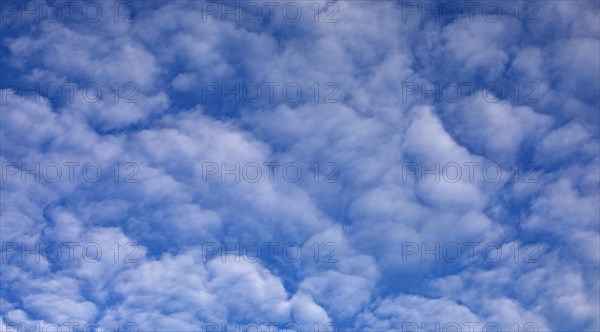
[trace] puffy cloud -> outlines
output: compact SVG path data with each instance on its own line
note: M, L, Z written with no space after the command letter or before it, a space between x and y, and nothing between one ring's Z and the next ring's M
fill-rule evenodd
M518 153L525 148L525 143L535 142L548 128L552 123L551 117L537 113L528 106L518 106L514 107L505 101L499 100L487 91L480 91L472 101L464 101L455 105L451 105L448 110L448 114L444 114L452 125L452 130L458 140L462 142L476 153L483 155L487 158L502 165L507 165L515 161Z
M395 330L420 329L425 327L439 329L464 328L468 327L472 323L477 323L481 322L480 318L466 307L450 300L446 299L431 299L419 296L409 295L401 295L395 298L383 300L375 304L371 312L364 313L358 320L358 326L365 329L388 330Z
M131 321L144 324L139 329L170 329L174 326L188 330L202 328L209 324L234 323L247 323L262 324L272 322L291 322L290 314L292 305L280 280L259 264L248 262L233 255L224 256L205 262L201 251L189 251L176 256L164 255L158 260L148 261L120 275L114 282L114 292L124 299L108 309L104 321Z

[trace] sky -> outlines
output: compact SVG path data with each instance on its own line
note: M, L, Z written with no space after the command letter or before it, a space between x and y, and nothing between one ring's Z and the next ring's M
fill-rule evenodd
M600 331L600 3L595 1L219 1L7 1L0 4L0 163L1 167L0 212L0 331Z

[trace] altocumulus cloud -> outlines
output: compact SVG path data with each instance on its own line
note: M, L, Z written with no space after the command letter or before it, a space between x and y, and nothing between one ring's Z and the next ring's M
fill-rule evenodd
M600 63L600 4L593 1L484 1L472 2L340 1L167 1L4 1L1 6L1 212L0 331L82 331L353 330L456 331L600 331Z

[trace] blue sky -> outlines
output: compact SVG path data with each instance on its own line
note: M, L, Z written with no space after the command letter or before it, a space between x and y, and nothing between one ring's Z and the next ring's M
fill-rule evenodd
M295 331L600 331L600 4L593 1L455 1L424 2L392 1L229 1L84 1L6 1L1 4L0 108L1 217L0 331L125 331Z

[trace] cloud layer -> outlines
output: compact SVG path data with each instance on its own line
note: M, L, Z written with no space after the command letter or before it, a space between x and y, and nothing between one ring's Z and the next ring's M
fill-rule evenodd
M477 2L473 8L462 2L234 2L174 1L165 3L28 1L3 3L2 21L1 154L2 173L1 230L2 252L0 322L3 332L21 326L68 326L170 331L225 330L234 326L259 326L281 329L396 330L467 327L548 331L600 329L600 172L599 108L600 10L593 1Z

